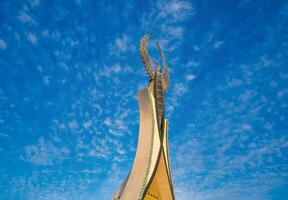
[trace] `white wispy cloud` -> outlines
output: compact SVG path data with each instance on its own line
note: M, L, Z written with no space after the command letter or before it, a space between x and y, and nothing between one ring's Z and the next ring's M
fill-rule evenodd
M102 158L108 160L112 153L111 149L108 145L108 139L104 138L104 139L93 137L91 144L91 148L88 149L88 155L94 157L98 158Z
M197 77L195 75L191 74L187 74L186 76L186 80L189 81L191 81L195 79Z
M50 84L50 77L48 76L44 76L43 81L45 82L43 83L47 85Z
M200 51L200 50L199 46L195 45L193 47L194 52L195 51Z
M133 71L130 66L124 65L125 66L118 64L120 63L116 63L110 66L104 66L100 71L95 77L98 79L99 79L99 76L110 77L112 75L114 75L122 73L122 74L125 73L129 73L133 72Z
M36 35L34 33L30 32L29 32L27 36L27 40L29 41L34 45L36 45L38 41L38 39Z
M36 23L35 19L28 14L28 8L25 6L24 6L22 11L20 13L18 17L19 21L22 23L30 23L34 24Z
M188 87L186 82L182 83L176 83L172 89L171 93L172 93L167 100L167 104L166 108L167 112L167 116L171 116L171 115L174 110L179 104L181 97L188 92Z
M218 49L221 45L222 47L223 41L217 41L213 44L213 48Z
M85 129L89 129L93 124L92 120L88 120L83 122L83 126Z
M240 86L244 83L243 82L242 80L233 78L234 79L229 80L229 83L228 81L227 86L231 88L235 88Z
M121 35L123 36L119 38L116 38L115 43L115 44L117 48L120 52L125 52L131 48L131 45L129 36L125 35Z
M73 120L69 122L68 126L72 132L76 130L76 128L77 130L79 126L77 121L74 119Z
M184 28L180 26L169 26L166 24L167 25L162 25L162 28L161 29L163 33L168 34L172 37L174 38L181 39L183 36Z
M40 4L40 0L30 0L30 5L33 7L35 7L39 5Z
M46 166L55 164L59 163L68 158L70 151L68 148L64 147L60 147L54 143L50 140L45 139L41 136L38 140L37 144L33 145L29 145L25 147L25 154L26 152L25 159L28 163L29 162L34 165Z
M128 128L123 119L115 119L115 121L111 122L111 119L107 118L104 122L104 124L108 127L109 133L111 133L113 135L118 136L122 136L126 133L128 132ZM112 123L107 123L110 122Z
M6 42L2 39L0 39L0 49L4 50L8 47L7 46Z
M200 63L194 60L190 60L187 64L186 66L189 67L195 67L195 68L199 66L200 64Z
M179 21L184 20L186 17L191 15L195 14L194 8L193 7L191 3L187 1L175 0L171 0L173 1L160 1L159 6L160 11L159 16L162 18L170 17L174 19L172 20Z
M132 40L130 36L126 34L124 34L119 37L115 39L114 43L110 44L109 45L109 54L112 55L119 55L125 53L129 51L133 51L132 52L136 50L134 43L132 43Z

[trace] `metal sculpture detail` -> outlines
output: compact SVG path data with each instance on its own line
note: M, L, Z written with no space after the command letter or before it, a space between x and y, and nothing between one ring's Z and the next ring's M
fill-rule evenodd
M145 70L148 75L150 79L151 80L149 81L157 79L156 78L157 75L161 81L161 83L163 86L163 90L165 93L168 89L169 85L169 79L168 66L163 52L158 42L156 42L156 44L160 52L163 64L164 64L164 68L163 73L161 67L157 62L157 66L156 70L152 68L151 60L148 53L147 48L147 43L150 38L152 38L152 36L148 34L147 34L142 37L140 44L140 53Z
M150 79L150 85L152 81L154 84L154 95L156 99L157 120L158 122L159 128L160 128L162 124L162 120L164 112L164 93L168 90L169 86L169 75L168 66L163 52L158 42L155 42L158 48L161 55L162 61L164 65L164 69L162 73L162 67L155 61L156 65L157 65L156 69L153 69L147 48L147 43L150 38L152 38L152 36L148 34L147 34L141 39L140 46L140 53L145 70L148 75Z
M151 36L147 34L140 40L140 53L144 66L145 70L149 77L149 85L138 93L138 98L140 114L140 122L138 142L135 158L130 172L128 176L117 191L112 198L112 200L175 200L173 188L170 164L168 142L168 121L165 117L164 106L164 93L168 90L169 82L168 66L163 52L158 42L156 44L162 57L162 61L164 66L163 71L160 65L156 61L156 69L153 68L147 49L147 43Z

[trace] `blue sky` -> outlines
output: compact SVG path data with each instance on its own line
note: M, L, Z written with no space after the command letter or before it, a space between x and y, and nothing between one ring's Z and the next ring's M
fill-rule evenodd
M0 6L0 200L108 200L131 169L137 143L139 116L136 92L147 85L148 79L143 70L138 51L139 40L146 32L155 35L163 48L170 67L171 86L165 97L167 117L170 121L169 138L174 185L177 200L288 200L288 194L288 52L288 2L279 0L231 0L216 1L200 0L147 1L31 0L1 0ZM151 45L150 50L152 56L159 61L159 56Z

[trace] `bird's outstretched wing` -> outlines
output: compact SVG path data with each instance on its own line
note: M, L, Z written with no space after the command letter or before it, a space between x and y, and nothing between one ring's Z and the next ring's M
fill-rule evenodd
M151 81L153 78L153 70L149 55L147 49L147 41L152 37L148 34L147 34L143 36L140 43L140 55L142 59L142 61L144 65L145 70L148 75Z
M164 92L168 90L169 86L169 76L168 65L166 61L166 59L162 50L158 42L156 42L156 46L157 45L161 55L163 64L164 65L163 74L163 81L162 79L163 84L163 88Z

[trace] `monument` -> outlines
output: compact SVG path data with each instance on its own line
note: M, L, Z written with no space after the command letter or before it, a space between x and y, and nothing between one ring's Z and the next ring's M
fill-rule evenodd
M155 70L153 67L147 50L147 43L151 36L146 34L141 40L140 45L140 54L146 71L150 79L149 84L146 88L138 92L138 98L140 113L140 124L138 142L135 159L131 171L118 190L111 199L114 200L175 200L173 189L169 156L168 139L168 121L165 117L164 106L164 94L168 89L169 85L168 66L162 50L158 42L156 43L161 55L164 68L162 72L161 66L155 62L157 66Z

